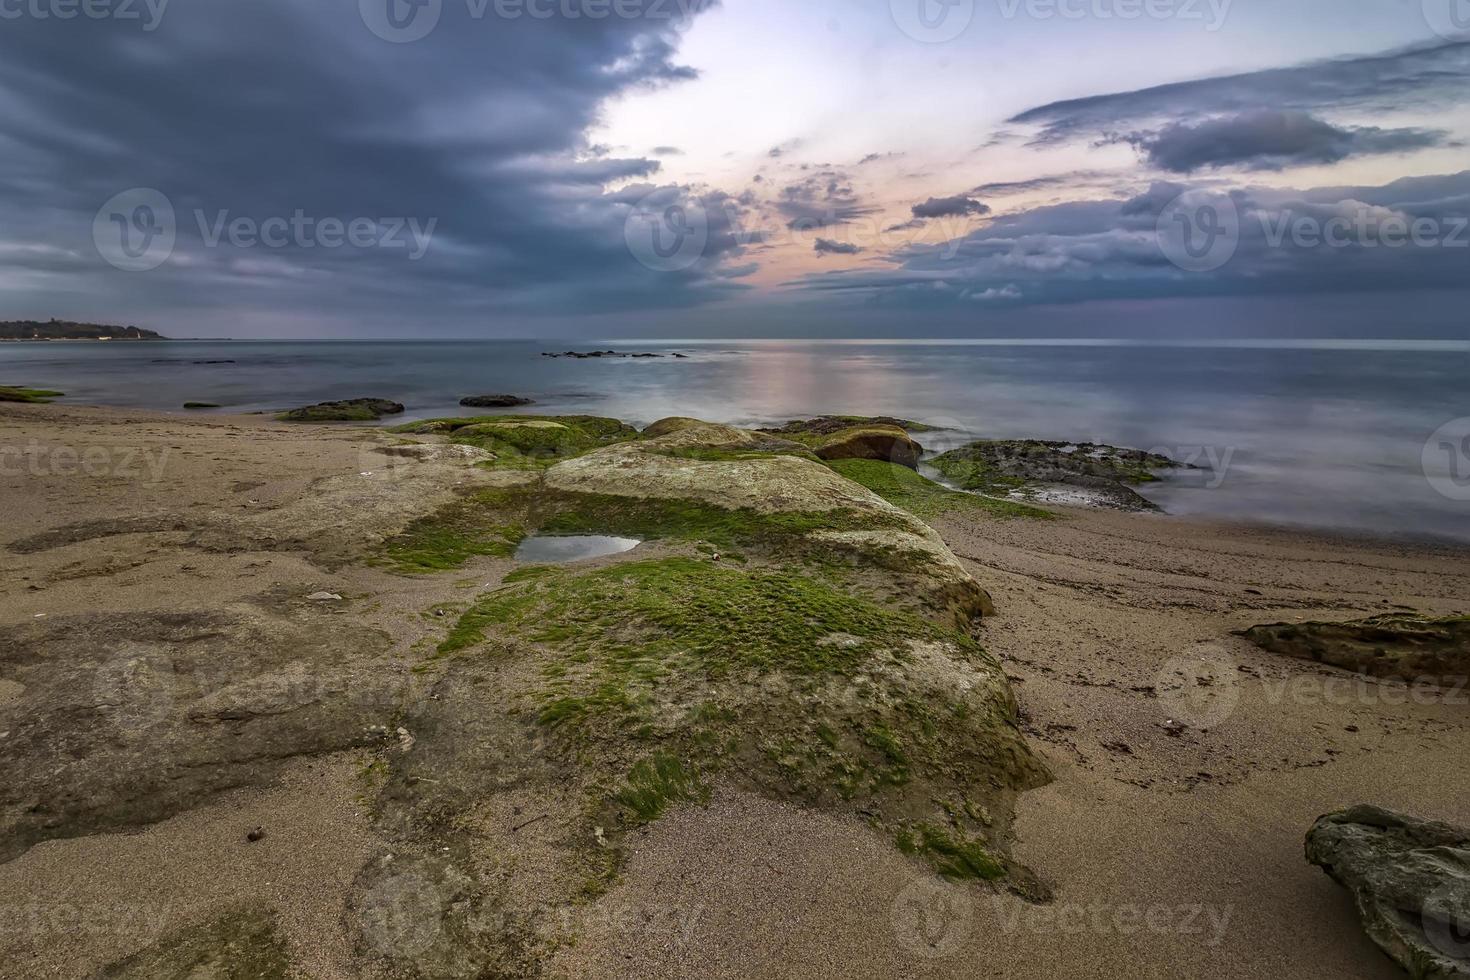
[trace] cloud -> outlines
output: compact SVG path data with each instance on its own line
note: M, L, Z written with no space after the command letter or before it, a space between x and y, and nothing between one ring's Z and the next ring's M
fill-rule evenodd
M625 240L625 221L633 209L618 189L658 174L657 159L620 159L585 140L608 100L694 78L675 56L682 36L651 0L624 5L648 15L591 20L474 18L463 4L444 4L437 30L416 43L390 44L371 34L351 2L195 0L171 6L156 30L144 33L113 20L17 18L0 35L0 224L7 240L38 247L10 260L0 286L8 309L43 312L63 297L69 314L158 323L171 316L193 325L214 311L237 320L326 316L405 322L481 323L495 315L690 305L729 293L715 267L741 247L717 227L704 259L692 268L659 275L636 261ZM315 220L437 220L433 241L419 262L384 248L237 247L207 244L196 217L292 218L298 212ZM124 274L105 264L92 243L93 220L104 201L129 188L156 188L177 211L177 242L171 259L150 273ZM711 189L677 188L683 198L703 198Z
M1153 166L1177 173L1188 173L1204 168L1239 167L1249 170L1278 170L1291 165L1336 163L1351 156L1402 152L1440 145L1447 139L1444 132L1410 128L1384 129L1377 127L1336 127L1301 111L1267 109L1207 120L1194 125L1176 122L1157 131L1132 134L1122 139L1136 146Z
M1043 305L1112 300L1284 296L1325 298L1364 292L1413 294L1430 289L1464 294L1466 262L1470 260L1470 171L1454 174L1403 179L1379 186L1322 187L1307 189L1247 187L1225 190L1218 185L1159 181L1142 193L1126 199L1072 201L1004 214L958 239L943 244L913 243L887 256L894 267L815 274L797 281L799 288L829 295L860 295L880 304L934 309L981 300ZM1234 215L1224 263L1206 271L1187 271L1169 259L1170 206L1183 195L1191 210L1203 204Z
M812 230L844 224L873 213L878 209L863 201L855 190L847 174L833 170L824 170L783 187L775 205L777 211L787 219L787 228L799 230Z
M653 156L677 156L684 155L684 151L680 148L675 146L664 145L653 147L650 152Z
M864 250L855 244L840 242L820 237L815 240L814 251L819 255L831 254L848 255L856 255Z
M925 219L958 216L979 216L989 214L992 209L976 200L963 196L939 198L932 197L920 204L915 205L910 209L916 219Z
M1302 65L1164 85L1133 91L1098 95L1041 105L1010 118L1009 124L1041 127L1031 142L1040 146L1115 132L1121 127L1153 120L1176 120L1250 113L1266 105L1280 111L1310 112L1352 110L1376 114L1455 105L1463 101L1466 84L1470 81L1470 42L1446 42L1370 55L1314 62Z
M1001 197L1048 190L1069 189L1116 185L1121 175L1094 170L1081 170L1063 174L1045 176L1016 181L993 182L979 185L971 190L969 194L986 197Z

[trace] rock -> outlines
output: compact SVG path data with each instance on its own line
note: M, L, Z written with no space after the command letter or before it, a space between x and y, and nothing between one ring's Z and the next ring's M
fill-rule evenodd
M930 461L939 472L965 490L998 496L1019 496L1044 502L1106 507L1126 511L1158 510L1157 506L1130 487L1156 480L1155 471L1182 467L1168 458L1138 450L1102 445L1033 440L981 440L940 455Z
M901 427L882 425L868 425L841 430L830 436L815 449L816 455L825 460L856 459L881 460L916 469L923 450Z
M62 392L49 390L0 385L0 402L49 403L52 399L63 396Z
M323 591L319 591L307 597L312 601L342 601L343 597L339 594Z
M534 400L514 395L483 395L463 398L459 403L462 407L501 408L527 406L535 404Z
M183 408L187 410L212 409L220 408L221 406L215 403L190 401L183 404Z
M374 421L385 415L402 414L406 406L396 402L375 398L360 398L349 400L326 402L291 410L277 415L279 421L300 422Z
M707 424L698 420L686 417L676 417L663 418L651 424L643 430L643 435L650 438L655 438L667 435L690 427L701 426Z
M1429 618L1405 614L1391 614L1345 623L1315 622L1260 625L1239 633L1267 651L1351 670L1370 677L1447 686L1463 685L1470 676L1470 617Z
M1357 806L1321 817L1306 836L1306 857L1352 893L1364 928L1370 938L1414 978L1429 980L1470 976L1470 832L1444 824L1419 820L1373 806Z
M896 427L909 431L928 431L932 427L915 422L887 416L873 417L849 416L821 416L810 419L791 421L780 427L760 428L759 431L791 437L806 435L817 436L830 436L847 429L859 426L883 426Z
M265 838L266 834L262 827L257 827L246 833L246 840L251 843L258 842Z

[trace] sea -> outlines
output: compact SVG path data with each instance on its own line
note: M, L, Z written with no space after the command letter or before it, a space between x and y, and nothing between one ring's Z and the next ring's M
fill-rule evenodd
M1031 438L1147 448L1186 464L1143 492L1169 513L1328 530L1377 537L1470 541L1470 342L1389 340L1168 342L1042 340L830 341L631 340L575 341L200 341L0 343L0 383L60 389L64 402L181 411L185 401L214 402L225 412L264 412L340 398L385 397L407 405L399 421L467 413L457 402L467 395L514 394L535 399L534 413L608 415L641 425L674 414L752 427L820 414L891 415L938 427L918 439L935 452L981 438ZM571 350L663 354L657 358L551 358L544 354Z

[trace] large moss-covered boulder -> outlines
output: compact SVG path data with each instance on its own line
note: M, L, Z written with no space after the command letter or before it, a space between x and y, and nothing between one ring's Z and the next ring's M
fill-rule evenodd
M1428 618L1416 615L1390 614L1352 622L1277 623L1252 627L1241 634L1267 651L1347 669L1370 677L1420 683L1463 686L1470 677L1470 617Z
M1364 927L1371 939L1417 980L1470 977L1470 831L1440 823L1423 821L1372 806L1357 806L1321 817L1306 836L1306 857L1352 893Z
M400 718L414 738L411 750L387 753L377 818L393 847L364 871L352 911L364 958L389 976L534 973L557 942L555 912L593 899L616 880L628 834L677 806L700 805L719 785L856 817L936 874L1036 897L1045 888L1008 855L1015 797L1048 777L1018 729L1016 704L1002 667L979 643L975 620L990 607L984 591L931 528L779 437L685 419L641 439L603 447L549 466L524 486L478 494L410 532L421 543L491 534L613 534L645 541L634 553L571 566L522 566L469 602L416 672L425 692Z

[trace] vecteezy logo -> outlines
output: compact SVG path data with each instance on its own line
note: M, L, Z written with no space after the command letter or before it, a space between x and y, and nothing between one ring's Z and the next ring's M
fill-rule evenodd
M958 37L970 26L975 10L975 0L890 0L890 7L893 20L900 30L912 39L925 43L945 43Z
M170 718L176 709L176 696L179 679L175 664L168 651L126 640L110 650L93 676L93 698L110 722L121 730L133 732L147 729Z
M1451 883L1430 894L1425 901L1422 912L1422 919L1426 936L1434 947L1450 959L1461 963L1470 962L1470 890L1463 885ZM1445 976L1455 973L1452 968Z
M1451 40L1464 40L1470 37L1470 0L1423 0L1422 5L1424 17L1428 25L1436 34Z
M662 188L646 196L637 203L625 221L625 242L631 254L644 266L655 271L666 272L686 270L697 263L703 255L709 236L708 214L700 203L672 188Z
M176 238L176 220L173 206L165 194L150 188L134 188L115 195L98 210L93 223L93 242L102 258L118 269L131 272L149 271L163 264L172 254Z
M1435 431L1424 444L1421 460L1423 473L1433 489L1446 498L1455 501L1470 501L1470 417L1462 417L1448 422Z
M899 947L911 955L928 959L947 958L957 953L969 937L973 926L974 909L971 900L961 887L929 878L919 878L904 889L896 898L892 911L892 925Z
M1201 729L1215 728L1233 715L1241 696L1238 684L1238 672L1234 663L1221 652L1207 646L1186 655L1172 658L1163 665L1156 678L1156 687L1161 705L1171 718Z
M373 34L386 41L393 43L410 43L424 38L436 28L441 16L443 0L359 0L359 12L364 23Z
M1233 257L1240 241L1240 216L1234 202L1229 196L1204 194L1188 191L1173 199L1161 212L1157 224L1157 235L1160 249L1168 260L1181 269L1191 272L1206 272L1221 268Z

